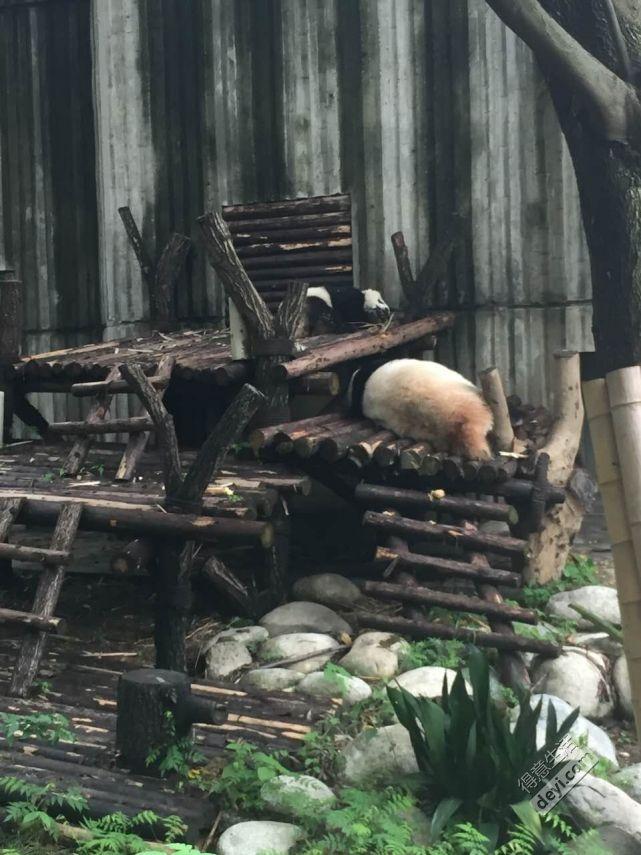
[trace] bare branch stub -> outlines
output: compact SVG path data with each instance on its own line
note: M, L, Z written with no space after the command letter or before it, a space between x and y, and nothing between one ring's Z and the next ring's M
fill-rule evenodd
M154 266L145 246L141 235L132 213L128 206L123 206L117 209L120 216L130 242L140 266L143 278L151 290L153 285L154 275Z

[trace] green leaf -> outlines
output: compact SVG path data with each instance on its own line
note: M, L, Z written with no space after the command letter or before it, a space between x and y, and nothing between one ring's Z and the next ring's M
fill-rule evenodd
M457 812L463 803L463 800L459 798L447 798L440 801L435 810L431 820L430 841L433 843L437 842L446 826Z

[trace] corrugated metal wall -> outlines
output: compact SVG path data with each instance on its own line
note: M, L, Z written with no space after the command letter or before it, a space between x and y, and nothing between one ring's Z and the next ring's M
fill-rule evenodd
M452 211L472 208L465 244L453 263L447 301L462 314L446 355L468 374L496 362L511 388L534 401L547 399L550 352L559 346L590 347L589 273L572 170L544 85L526 48L502 26L482 0L0 0L0 173L3 181L0 214L7 258L19 268L27 290L29 349L102 333L107 337L142 330L149 300L117 214L119 205L129 204L153 253L158 252L173 229L198 237L193 221L204 210L227 203L349 191L353 199L359 283L383 289L393 304L400 291L389 237L402 228L417 268L423 263ZM202 257L196 257L180 286L180 313L185 320L221 315L223 297Z

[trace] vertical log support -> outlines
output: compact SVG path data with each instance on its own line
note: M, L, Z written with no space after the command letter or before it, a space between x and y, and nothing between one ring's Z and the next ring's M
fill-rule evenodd
M258 423L262 425L283 422L289 420L289 389L286 379L274 379L272 367L290 358L293 352L295 334L303 315L307 286L301 283L290 284L285 300L281 303L277 315L273 318L266 304L251 282L236 253L228 226L219 213L208 213L198 219L210 263L220 278L249 336L251 351L256 360L255 380L258 387L267 399L258 416Z
M492 412L493 418L493 431L498 451L510 452L514 450L514 434L510 418L508 406L500 373L494 366L480 372L479 378L483 395Z
M4 437L10 437L13 414L13 397L10 376L12 363L18 359L21 353L23 329L23 296L22 283L16 278L13 270L2 270L0 274L0 389L6 392L5 402L0 422L0 446Z
M616 440L608 390L605 379L596 379L583 383L583 397L595 459L596 476L604 508L608 532L612 545L618 597L621 610L624 646L629 672L637 734L641 726L641 571L641 554L636 553L627 516L622 471Z
M584 413L581 392L579 354L561 350L555 354L556 379L555 410L555 420L547 441L541 452L549 455L548 482L555 487L565 488L572 474L581 439ZM529 560L525 569L526 579L544 583L560 576L567 561L571 544L581 525L585 509L580 502L571 492L567 492L564 504L554 506L546 513L540 530L529 536Z
M173 420L163 404L160 393L153 387L140 366L123 364L120 368L121 373L141 399L155 425L163 456L166 498L164 507L171 512L200 512L202 504L202 498L215 470L219 468L231 445L238 439L264 399L263 395L250 385L245 385L228 408L201 448L183 480L178 447ZM156 616L155 627L156 667L180 672L186 669L185 637L192 605L191 579L194 549L194 542L168 537L154 543L154 558L152 564L156 585Z

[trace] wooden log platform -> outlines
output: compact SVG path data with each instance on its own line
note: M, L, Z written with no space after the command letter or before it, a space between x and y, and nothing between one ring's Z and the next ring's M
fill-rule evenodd
M12 665L17 653L17 641L0 638L0 714L58 713L66 718L74 740L49 744L41 739L16 739L11 746L0 736L0 776L11 776L39 784L51 783L58 790L77 789L88 800L90 814L97 817L116 811L132 816L147 808L162 816L178 815L188 826L187 840L196 845L206 838L214 818L214 807L204 794L188 787L180 793L172 781L133 773L116 762L116 695L118 680L122 672L139 666L123 653L101 649L96 645L88 645L82 650L52 636L48 652L42 660L38 676L48 684L47 696L24 700L7 697L6 691ZM229 716L222 725L195 725L194 733L196 747L207 763L219 764L228 742L241 740L255 744L264 750L296 751L315 722L323 718L334 707L330 702L278 692L249 692L232 683L198 680L191 685L194 697L224 705ZM14 800L0 788L0 802Z

